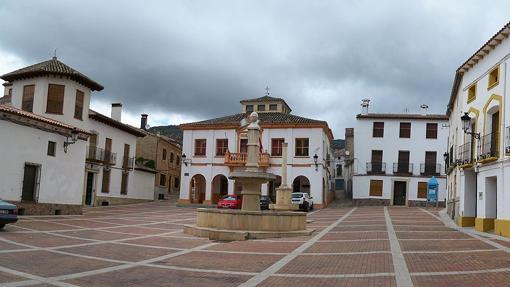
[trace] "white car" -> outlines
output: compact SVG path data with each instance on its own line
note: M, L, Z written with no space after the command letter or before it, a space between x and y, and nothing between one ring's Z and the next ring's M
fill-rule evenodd
M292 193L292 204L299 204L299 208L302 210L306 211L313 210L313 199L308 193L300 192L294 192L296 193Z

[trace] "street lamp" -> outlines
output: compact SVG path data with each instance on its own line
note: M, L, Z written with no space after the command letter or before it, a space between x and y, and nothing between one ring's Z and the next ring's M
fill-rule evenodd
M187 159L186 156L186 154L182 154L181 160L182 158L182 164L183 162L185 166L188 166L188 163L192 162L191 161L191 159Z
M461 118L462 124L462 128L465 134L468 134L472 136L476 139L480 139L480 133L475 133L469 129L471 129L471 119L466 111L463 116Z
M79 133L76 127L71 130L71 135L66 137L66 141L64 143L64 152L67 153L68 147L70 145L76 143L78 139L78 135Z
M316 153L313 157L314 162L316 171L318 170L318 156Z

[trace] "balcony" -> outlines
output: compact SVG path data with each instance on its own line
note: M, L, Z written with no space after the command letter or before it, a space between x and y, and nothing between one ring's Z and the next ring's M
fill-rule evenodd
M500 133L496 132L494 133L490 133L485 135L481 137L478 143L479 145L479 150L480 152L477 159L482 163L484 163L494 161L499 157L498 143L499 139L499 134Z
M247 153L231 153L227 151L224 156L224 161L225 165L231 167L229 168L237 167L241 167L246 165L247 159ZM258 163L260 168L265 168L269 167L269 161L270 155L267 153L260 153L259 155L259 159Z
M509 155L510 157L510 126L508 126L507 128L506 126L506 131L505 135L506 133L505 146L505 151L506 155Z
M127 170L132 170L134 169L134 165L135 159L134 157L123 157L123 160L122 169Z
M367 174L385 174L386 172L386 163L384 162L367 162L366 165Z
M411 163L406 162L402 162L400 163L393 163L393 174L402 175L412 175L413 173L413 164Z
M94 146L90 146L87 148L86 161L96 163L110 165L115 165L116 163L116 153L112 153L111 151L106 150Z
M470 165L474 163L474 159L473 155L474 153L473 148L473 144L472 142L468 142L458 147L458 154L457 161L459 165L464 166Z
M436 176L440 175L441 171L441 164L431 163L421 163L420 166L420 173L421 175L430 176Z

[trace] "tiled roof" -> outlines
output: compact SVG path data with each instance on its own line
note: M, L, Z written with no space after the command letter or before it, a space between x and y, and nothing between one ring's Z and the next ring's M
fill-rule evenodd
M36 64L5 74L0 77L4 80L10 82L15 80L20 79L39 76L51 74L52 75L62 75L67 76L73 80L86 86L93 90L101 91L104 87L76 70L61 62L55 57L51 58L53 59Z
M293 115L291 114L276 112L267 112L263 113L259 113L258 115L261 125L268 124L323 124L328 125L325 121L316 120ZM245 118L247 118L247 114L243 113L236 114L222 117L196 122L183 124L180 126L184 128L190 126L203 126L205 127L213 125L225 125L240 126L240 122Z
M250 99L245 99L240 101L241 103L248 102L255 102L272 101L285 101L281 98L279 98L268 96L267 95L262 97Z
M449 119L447 115L441 114L429 114L425 115L419 114L402 114L382 113L370 113L366 115L358 114L355 118L362 119L414 119L421 120L419 119L428 120L447 120Z
M146 134L146 132L130 125L125 124L95 111L90 109L89 110L89 118L90 118L108 125L124 131L129 133L138 137L144 137Z
M81 133L89 135L90 133L82 129L63 123L59 121L42 116L31 112L24 111L20 109L15 108L11 106L7 105L0 104L0 112L16 115L29 119L38 121L44 123L63 128L71 130L74 129Z

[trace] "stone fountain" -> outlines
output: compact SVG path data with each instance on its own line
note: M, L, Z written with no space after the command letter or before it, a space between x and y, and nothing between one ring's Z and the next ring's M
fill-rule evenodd
M278 189L278 200L272 211L260 211L260 205L261 185L277 178L274 174L259 170L260 127L257 113L253 112L249 118L250 122L247 128L248 132L248 139L247 162L244 170L231 172L229 178L242 186L242 210L232 210L205 208L197 208L197 225L185 225L184 232L191 235L208 238L214 240L240 240L270 238L310 235L314 230L306 228L306 213L289 211L294 209L290 201L291 190L286 183L286 146L282 167L283 186Z

